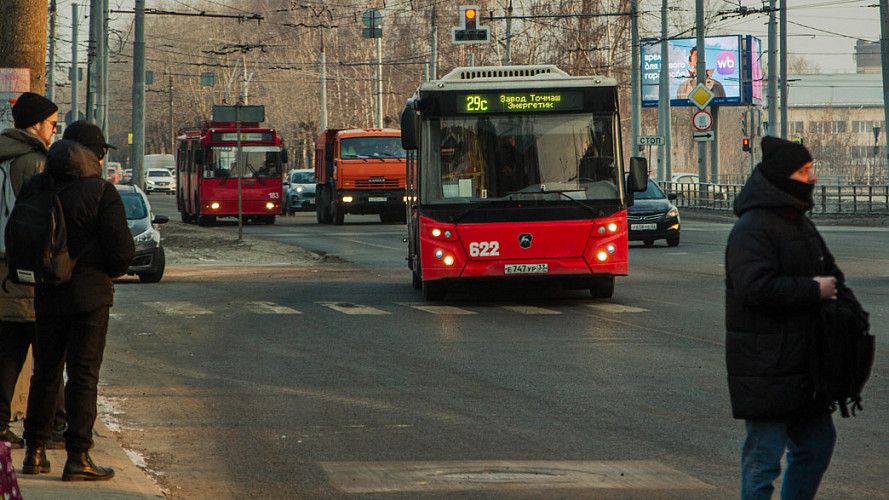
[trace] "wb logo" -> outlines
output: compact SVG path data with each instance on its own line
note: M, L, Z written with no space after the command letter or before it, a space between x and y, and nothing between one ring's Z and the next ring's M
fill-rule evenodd
M518 238L521 248L525 249L530 248L532 241L532 235L528 233L523 233L518 236Z

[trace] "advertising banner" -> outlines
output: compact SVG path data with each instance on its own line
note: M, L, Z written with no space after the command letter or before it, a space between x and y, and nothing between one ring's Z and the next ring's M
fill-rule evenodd
M750 87L751 75L750 66L744 62L753 59L745 56L751 52L751 37L743 37L739 35L705 37L705 57L707 76L705 85L715 95L710 106L749 104L752 94ZM693 105L688 99L688 95L697 84L696 70L697 60L697 38L678 38L667 41L669 57L669 93L672 106L689 106ZM661 43L656 40L647 40L642 42L642 106L652 107L658 105L661 66ZM758 63L760 58L757 53L755 58Z

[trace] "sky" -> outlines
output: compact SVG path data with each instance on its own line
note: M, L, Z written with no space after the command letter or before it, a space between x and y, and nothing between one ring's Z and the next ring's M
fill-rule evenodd
M876 42L880 39L879 0L787 0L787 39L788 53L803 57L820 68L820 73L836 73L855 72L854 47L858 39ZM726 34L749 34L759 37L767 49L768 41L767 13L743 17L726 16L712 27ZM748 0L706 0L707 5L717 10L728 11L736 10L741 5L753 9L761 9L764 3L769 6L768 0L762 3ZM680 16L694 18L695 0L669 1L668 6L680 10ZM660 16L660 2L656 2L654 15ZM780 0L774 3L780 8Z
M788 49L790 53L803 57L817 65L822 73L843 72L855 72L854 48L857 38L878 42L880 34L878 0L788 0ZM759 37L767 48L767 14L752 14L745 17L734 15L723 15L709 27L711 34L749 34ZM690 30L695 18L695 0L667 0L670 19L669 35L683 37L694 36ZM659 37L662 0L640 0L642 37ZM768 5L771 0L704 0L706 10L727 12L737 10L740 5L752 9L762 9L764 3ZM198 3L193 0L146 0L146 8L171 8L178 11L190 11ZM60 34L70 32L71 0L58 0ZM217 7L219 13L232 13L250 11L242 2L231 3L227 0L204 0ZM132 9L134 0L110 0L111 9ZM496 15L502 15L502 7L507 0L492 0L489 4ZM75 0L82 5L81 16L88 11L89 0ZM616 12L618 0L602 0L607 6L610 2ZM85 43L86 35L83 30L80 42ZM514 5L520 5L522 0L514 0ZM406 0L389 0L390 4ZM516 9L516 15L526 14ZM225 7L226 2L236 7ZM780 0L775 0L776 6L780 6Z

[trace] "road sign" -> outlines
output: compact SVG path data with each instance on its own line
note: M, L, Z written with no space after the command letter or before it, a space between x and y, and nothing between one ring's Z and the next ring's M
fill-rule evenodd
M714 140L715 135L713 131L707 130L709 131L696 131L693 133L694 141L699 142L710 142Z
M375 28L380 26L382 20L382 16L378 10L372 8L366 10L362 15L362 20L365 25L369 28Z
M706 131L710 129L712 125L712 115L706 111L699 111L694 113L692 122L694 127L697 131Z
M702 110L706 107L715 96L713 92L706 87L703 83L698 83L697 85L687 96L688 100Z
M665 145L665 136L637 136L637 145L642 146L661 146Z

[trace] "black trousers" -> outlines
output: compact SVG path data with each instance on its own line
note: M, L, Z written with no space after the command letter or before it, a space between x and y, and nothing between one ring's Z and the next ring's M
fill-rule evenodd
M36 327L34 322L22 322L0 321L0 428L11 421L11 403L18 377L26 360L28 349L33 343L35 338ZM64 396L64 390L60 387L53 424L54 428L63 428L66 422Z
M43 447L50 438L56 394L62 381L62 373L66 366L68 380L65 386L65 396L68 424L65 434L66 448L69 452L81 452L92 448L92 432L97 412L97 388L106 339L109 315L109 307L104 307L95 311L73 315L53 317L37 317L34 367L24 425L24 437L28 447Z

